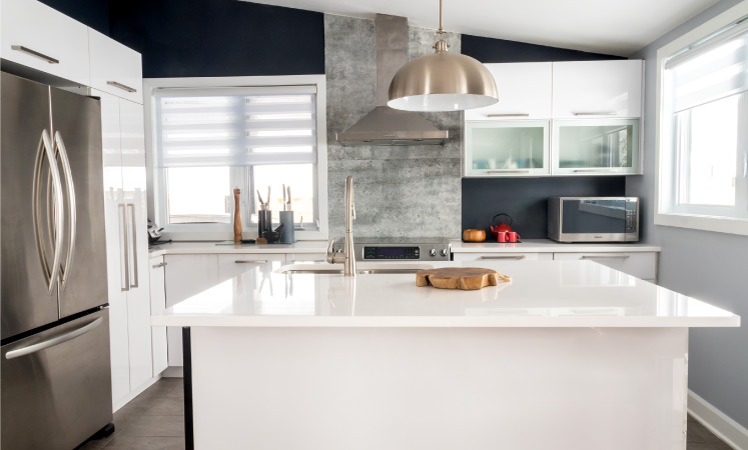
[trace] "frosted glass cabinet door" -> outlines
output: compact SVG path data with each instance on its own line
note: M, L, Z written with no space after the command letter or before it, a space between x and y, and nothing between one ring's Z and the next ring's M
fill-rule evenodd
M568 174L585 175L608 174L640 174L640 154L639 119L602 119L598 120L558 120L553 122L553 174Z
M549 123L546 119L536 121L479 121L473 122L467 121L465 127L465 176L535 176L549 173L549 148L548 139Z

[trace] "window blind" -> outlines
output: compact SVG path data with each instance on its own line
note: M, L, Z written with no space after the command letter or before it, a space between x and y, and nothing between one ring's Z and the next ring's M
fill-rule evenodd
M264 88L163 89L156 92L156 117L157 141L159 146L158 159L160 167L231 166L278 163L316 163L316 94L314 86L280 86Z
M691 48L678 54L666 61L665 66L666 85L670 86L669 103L673 113L682 111L735 94L748 91L748 22L736 24Z

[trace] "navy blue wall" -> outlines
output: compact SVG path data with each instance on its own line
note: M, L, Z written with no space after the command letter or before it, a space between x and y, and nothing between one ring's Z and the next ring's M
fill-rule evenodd
M620 57L596 53L592 53L554 47L531 44L513 41L475 36L462 34L461 49L463 54L470 56L484 63L540 62L555 61L572 61L618 59L626 59Z
M143 54L143 76L147 78L158 77L195 77L324 74L324 38L323 13L256 4L235 0L112 0L109 4L109 36Z
M512 227L524 239L541 239L547 237L547 198L554 196L623 196L625 191L625 176L602 176L598 177L557 177L535 178L462 178L462 229L485 229L488 240L494 240L488 228L494 216L500 213L508 214L513 220Z

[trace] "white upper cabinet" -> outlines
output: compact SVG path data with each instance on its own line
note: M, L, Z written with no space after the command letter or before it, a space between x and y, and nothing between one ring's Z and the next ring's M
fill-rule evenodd
M538 63L519 63L485 64L495 79L499 96L499 102L491 106L465 111L465 121L515 119L547 119L551 118L552 80L552 63L548 62Z
M90 85L88 41L88 27L35 0L2 0L0 12L0 57L7 60L69 80L86 86Z
M622 118L641 118L642 107L643 60L607 60L605 61L559 62L553 63L553 118L572 119L613 117Z
M90 57L90 69L91 87L140 104L143 104L142 85L142 69L141 54L117 42L94 30L89 28L88 32Z

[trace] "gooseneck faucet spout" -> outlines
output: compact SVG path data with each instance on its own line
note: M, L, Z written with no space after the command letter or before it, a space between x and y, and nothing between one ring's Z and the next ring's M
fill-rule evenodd
M346 180L345 191L345 237L343 253L334 253L333 248L334 240L330 240L327 253L327 261L330 263L343 263L343 276L356 276L356 263L353 234L353 221L356 217L355 209L354 196L353 180L352 176L348 176Z

